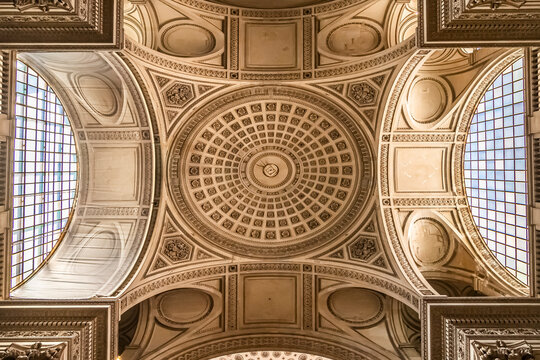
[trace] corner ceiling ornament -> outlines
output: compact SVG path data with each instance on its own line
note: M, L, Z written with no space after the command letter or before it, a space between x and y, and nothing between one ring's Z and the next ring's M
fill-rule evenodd
M66 0L14 0L14 4L16 8L22 11L30 9L38 9L44 12L49 12L50 8L54 8L71 11L73 8L70 2Z
M331 242L356 223L372 190L373 173L369 147L363 132L342 109L323 98L296 88L265 86L239 90L215 100L198 111L180 130L173 143L169 169L170 188L181 217L202 237L227 250L245 255L281 257L294 255Z
M29 346L13 344L8 347L4 350L0 350L0 360L9 360L13 359L18 360L60 360L67 344L61 344L47 347L43 347L39 342Z
M122 1L114 0L10 0L0 7L0 46L5 49L30 50L40 49L51 50L63 50L74 49L91 50L118 49L122 47L123 32L122 9Z
M469 0L465 1L445 0L420 0L419 5L418 38L420 47L427 48L454 47L521 46L537 46L540 42L540 3L536 0Z
M526 342L520 342L511 346L507 346L503 340L497 340L495 345L485 345L475 341L473 344L476 353L480 360L533 360L535 359L531 345Z

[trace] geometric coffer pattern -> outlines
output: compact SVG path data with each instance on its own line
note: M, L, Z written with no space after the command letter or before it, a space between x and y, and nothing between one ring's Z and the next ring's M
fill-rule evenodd
M239 247L248 246L250 254L259 253L268 256L289 246L296 250L330 241L358 215L370 187L372 172L366 140L357 126L337 107L321 98L310 95L313 99L308 101L299 90L286 92L274 87L265 87L265 93L250 97L250 89L235 103L219 99L202 111L205 115L201 121L195 116L180 132L175 141L173 158L169 165L169 176L172 190L181 214L196 229L225 248L238 251Z

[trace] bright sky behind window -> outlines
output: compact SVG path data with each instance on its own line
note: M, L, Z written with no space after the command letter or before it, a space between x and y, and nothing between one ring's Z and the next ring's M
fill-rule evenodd
M473 117L467 141L464 164L466 191L475 223L488 246L500 262L523 283L528 284L529 269L528 258L529 247L527 221L527 200L524 87L523 57L508 67L489 87L481 101Z
M36 72L22 62L17 60L16 105L16 129L14 151L13 228L11 270L11 287L15 286L30 276L48 256L60 238L69 219L75 196L77 176L77 162L75 144L69 121L61 103L52 89Z

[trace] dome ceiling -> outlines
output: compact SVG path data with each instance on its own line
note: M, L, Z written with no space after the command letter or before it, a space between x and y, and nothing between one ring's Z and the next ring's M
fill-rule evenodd
M288 256L332 241L356 222L371 187L373 174L369 147L361 130L343 110L323 98L292 87L282 88L268 86L240 90L212 102L195 114L181 130L173 145L174 156L169 165L169 177L176 204L181 214L194 229L217 245L235 252L242 250L254 256Z

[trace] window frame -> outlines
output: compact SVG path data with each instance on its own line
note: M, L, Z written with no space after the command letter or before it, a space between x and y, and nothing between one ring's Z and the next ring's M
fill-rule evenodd
M7 261L7 272L6 290L11 293L25 284L37 274L50 260L62 242L69 230L78 203L78 199L80 182L80 163L78 147L78 143L69 111L64 105L64 103L58 93L47 79L45 75L37 71L29 64L15 55L11 62L13 80L11 82L11 94L10 111L12 111L12 139L10 139L10 155L8 181L9 179L9 220L10 230L7 237L9 241ZM16 110L18 106L22 106L27 107L27 104L19 104L17 101L17 76L19 72L18 65L19 62L27 67L26 74L30 70L34 72L39 80L41 77L47 89L46 97L52 93L56 101L55 104L60 105L63 111L62 118L68 120L74 153L61 151L62 156L67 154L68 156L75 155L75 187L66 191L74 191L73 199L67 198L72 201L67 218L60 217L59 221L67 220L66 221L57 239L51 241L52 247L48 253L32 257L32 270L24 279L24 272L21 272L18 276L23 278L13 286L13 261L15 208L14 206L15 194L15 153L17 149L15 142L19 139L16 134L18 117ZM41 256L41 261L35 268L33 264L34 259ZM49 111L45 108L45 117L44 122L49 124L48 117ZM71 169L68 171L61 170L60 174L71 173ZM65 190L53 191L50 194L61 193ZM33 254L36 247L34 243L32 250ZM16 196L25 197L24 193ZM25 225L19 229L24 231ZM23 266L24 260L19 263ZM44 133L50 133L46 129ZM48 204L52 202L46 202L43 204ZM23 115L26 121L27 116ZM66 180L62 179L61 184ZM54 227L51 233L54 234ZM61 145L66 145L62 141ZM54 224L54 219L50 222ZM52 162L54 165L58 162ZM69 165L74 162L68 162ZM65 163L62 159L61 163Z

